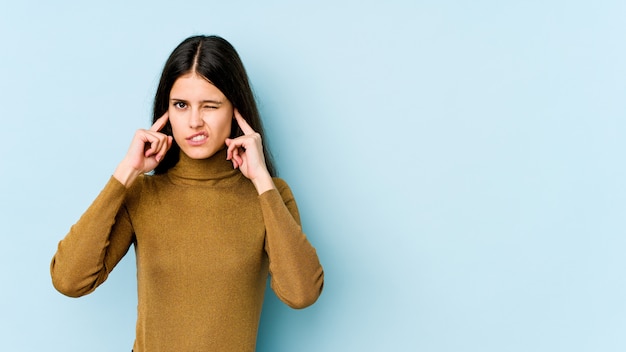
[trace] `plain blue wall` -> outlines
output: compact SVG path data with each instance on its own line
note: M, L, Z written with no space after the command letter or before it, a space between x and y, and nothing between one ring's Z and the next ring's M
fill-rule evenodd
M299 312L285 307L270 293L266 300L257 350L261 351L626 351L625 207L626 57L626 4L622 1L491 1L321 1L300 4L284 1L162 1L52 2L14 1L0 5L0 117L2 124L0 171L0 351L129 351L133 343L136 300L134 258L130 254L95 293L80 299L68 299L52 289L47 267L58 242L98 193L125 152L135 129L149 126L150 105L160 70L168 54L183 38L197 33L218 34L230 40L242 55L255 89L282 176L291 184L301 209L305 228L326 269L326 290L315 306Z

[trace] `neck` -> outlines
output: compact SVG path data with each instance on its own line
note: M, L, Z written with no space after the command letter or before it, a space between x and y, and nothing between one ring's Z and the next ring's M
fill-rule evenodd
M196 185L214 185L229 179L242 177L240 171L233 168L232 163L226 159L226 149L223 148L210 157L205 159L193 159L188 156L182 151L180 151L179 160L176 165L169 170L167 174L173 183Z

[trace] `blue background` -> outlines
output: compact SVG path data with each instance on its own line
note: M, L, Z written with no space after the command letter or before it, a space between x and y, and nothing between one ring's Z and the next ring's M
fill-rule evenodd
M0 8L0 196L0 351L130 351L134 337L136 299L134 257L130 253L95 293L75 300L53 291L47 267L59 241L96 196L124 155L135 129L149 127L151 101L163 63L173 48L191 34L218 34L228 39L239 51L253 83L279 169L296 194L306 231L326 270L325 292L314 306L297 312L281 304L270 291L266 298L257 351L626 351L625 213L626 51L626 3L622 1L322 1L298 4L285 1L211 1L4 2Z

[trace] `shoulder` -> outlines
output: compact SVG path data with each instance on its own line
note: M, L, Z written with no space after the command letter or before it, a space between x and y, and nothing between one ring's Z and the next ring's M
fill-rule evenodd
M277 177L273 177L272 179L278 191L285 189L289 189L289 187L286 181L281 178Z
M277 177L273 177L273 181L275 186L276 186L276 189L283 199L284 200L286 201L290 199L293 199L293 195L291 190L289 186L286 181L281 178Z
M272 193L274 194L278 193L283 203L287 208L299 224L300 222L299 213L295 198L289 186L286 181L278 177L274 177L273 181L276 188L276 193ZM280 201L278 197L275 197L276 201L278 202Z
M126 192L126 203L135 201L139 198L143 188L145 180L146 175L139 175L135 181L128 188Z
M279 177L273 177L272 179L274 182L274 186L276 186L276 189L280 195L280 196L285 204L294 203L295 203L295 198L291 189L287 183L286 181Z
M156 175L148 174L143 174L138 176L136 180L132 184L126 191L125 202L127 206L132 207L138 206L143 203L154 201L154 197L166 190L169 184L167 176L163 174Z
M131 186L127 189L127 199L139 199L145 192L150 193L159 188L163 187L164 179L164 175L143 174L138 176Z

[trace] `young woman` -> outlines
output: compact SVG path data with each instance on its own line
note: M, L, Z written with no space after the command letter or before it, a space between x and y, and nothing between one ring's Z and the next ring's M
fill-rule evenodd
M194 36L183 41L171 54L165 65L155 98L153 124L149 130L137 130L127 153L100 194L60 243L51 264L51 276L55 288L66 296L77 297L90 293L102 283L133 244L136 252L138 285L138 308L134 351L254 351L267 276L271 276L271 286L280 299L292 308L304 308L314 303L321 293L324 275L315 250L302 232L295 200L287 184L275 176L274 167L264 145L262 125L244 67L234 48L224 39L214 36Z

